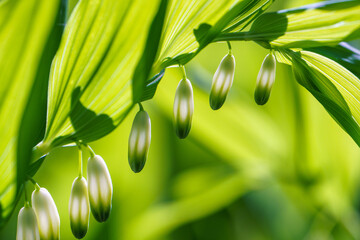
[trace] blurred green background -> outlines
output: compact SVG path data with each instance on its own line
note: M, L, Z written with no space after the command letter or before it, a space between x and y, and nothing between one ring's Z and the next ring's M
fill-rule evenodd
M253 99L256 77L267 51L252 42L232 43L236 62L236 72L233 86L224 106L219 111L212 111L208 102L212 76L222 58L228 51L225 43L211 44L186 66L188 77L193 82L195 107L192 129L188 138L179 141L174 132L172 122L172 109L174 93L182 75L179 68L167 69L153 100L145 102L144 106L152 119L152 139L149 156L143 171L138 174L132 173L127 161L127 142L132 121L137 109L133 110L122 124L111 134L89 145L107 162L114 188L113 207L110 218L104 223L97 223L91 215L89 231L85 239L125 239L129 240L158 239L204 239L209 240L230 239L360 239L359 192L360 152L357 146L308 92L296 83L288 66L278 64L275 83L269 102L264 106L257 106ZM35 178L41 186L47 188L54 198L61 216L61 239L74 239L71 233L68 212L68 203L72 183L78 172L77 150L74 146L52 150ZM10 222L0 232L0 239L15 239L17 209ZM312 1L277 1L270 10L303 5Z

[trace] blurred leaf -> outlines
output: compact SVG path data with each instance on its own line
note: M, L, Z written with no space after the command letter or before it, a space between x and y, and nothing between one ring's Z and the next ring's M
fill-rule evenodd
M22 183L25 177L25 172L31 158L31 147L41 138L44 118L44 106L47 96L43 94L46 89L47 74L44 68L48 65L55 50L50 47L52 41L56 42L56 38L49 39L50 32L59 28L54 24L60 5L60 1L16 0L12 1L1 2L0 7L0 76L1 80L0 95L0 133L2 137L0 144L0 203L1 207L0 218L0 226L3 226L13 210L16 202L15 196L20 197ZM47 42L50 49L44 49ZM19 186L16 188L16 181ZM15 163L18 158L18 164Z
M249 32L243 32L223 34L216 40L254 40L267 47L300 48L305 48L328 45L334 46L343 41L349 41L360 37L360 2L357 0L333 0L329 1L325 1L293 9L263 14L255 20Z
M165 203L152 208L136 219L132 222L126 232L125 239L157 239L162 235L187 222L193 221L214 212L231 203L251 188L253 188L257 185L256 181L252 181L244 178L241 174L233 174L219 181L206 191L169 203ZM217 196L223 196L220 198Z
M194 167L182 172L175 177L173 187L173 191L176 198L180 198L189 197L208 190L208 185L215 185L220 182L225 178L234 173L235 171L224 164L220 162L215 166Z

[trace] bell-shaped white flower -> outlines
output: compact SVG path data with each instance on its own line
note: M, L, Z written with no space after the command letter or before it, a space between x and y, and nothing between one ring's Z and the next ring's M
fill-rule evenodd
M73 183L71 192L70 197L69 206L70 224L72 232L75 237L79 239L83 238L86 234L88 229L89 223L89 219L90 207L88 193L88 188L86 180L84 177L77 177Z
M211 108L214 110L221 108L225 101L228 93L233 83L234 76L235 70L235 60L234 56L230 53L223 58L216 71L213 78L212 84L209 101Z
M136 173L140 172L143 168L145 164L151 140L151 123L150 118L146 111L140 110L136 115L134 119L129 138L128 147L128 158L129 164L132 170Z
M186 137L189 133L191 128L192 118L194 110L193 90L191 83L188 79L182 79L179 83L176 90L173 109L174 115L174 120L175 130L178 137L182 139Z
M30 206L26 206L22 208L21 208L18 215L17 230L16 239L19 240L40 240L39 230L36 216L34 211Z
M35 212L38 222L40 237L42 239L60 239L60 220L57 208L53 199L48 191L44 187L39 189L35 189L32 194L32 206Z
M110 174L107 167L105 162L101 156L96 155L89 158L87 166L88 188L91 212L97 221L102 222L106 221L110 214L112 203L113 188L111 179Z

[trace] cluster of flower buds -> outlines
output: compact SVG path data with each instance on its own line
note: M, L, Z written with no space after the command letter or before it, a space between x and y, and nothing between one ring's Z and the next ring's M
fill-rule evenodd
M143 168L145 164L151 140L151 122L149 116L140 104L140 110L136 115L134 119L129 138L128 149L128 159L131 169L136 173L140 172ZM185 69L182 65L183 74L183 78L179 83L177 87L174 100L173 111L175 132L181 140L187 137L191 129L194 108L193 89L190 81L186 76ZM235 71L235 59L231 51L230 43L228 43L229 48L229 52L221 61L214 75L209 98L210 105L213 110L217 110L222 107L233 83ZM255 92L255 101L260 105L265 104L268 100L275 77L275 66L276 61L273 55L269 54L265 59L260 70L257 81L257 86Z
M113 190L111 178L105 162L101 156L95 155L89 147L91 151L91 155L88 161L87 168L88 183L82 175L82 164L80 164L80 175L74 180L71 191L69 204L70 226L73 234L76 238L80 239L84 237L88 231L90 210L97 221L102 222L107 220L111 211ZM17 240L60 239L60 218L55 204L50 194L45 188L41 188L32 180L36 188L32 194L32 208L27 201L25 206L21 209L18 216L17 235Z
M55 204L49 192L45 188L41 188L37 185L36 189L33 191L31 199L32 199L32 206L31 208L28 202L20 211L18 217L17 234L16 238L19 240L56 239L60 239L60 220L58 212Z
M228 93L232 85L234 77L235 69L235 59L231 52L231 47L228 42L229 48L229 53L223 58L216 71L213 78L209 101L212 109L215 110L221 108L225 101ZM254 97L255 101L258 105L264 105L268 100L270 96L271 90L275 80L276 66L276 60L273 54L271 53L265 57L258 75Z
M73 234L76 238L80 239L84 237L88 231L90 210L97 221L102 222L106 221L110 215L112 204L113 187L109 171L105 162L101 156L95 154L89 146L91 154L87 166L87 171L88 183L82 175L82 160L80 157L80 172L79 177L75 178L72 187L69 204L70 225ZM17 240L60 239L60 218L55 204L50 194L45 188L41 188L35 183L36 188L32 194L32 208L28 201L18 214ZM151 140L151 122L149 116L140 103L140 109L134 119L129 138L128 153L128 159L131 169L136 173L140 172L143 168L145 164ZM193 89L191 83L186 76L184 66L183 68L184 77L179 83L176 90L173 109L175 130L177 135L180 139L186 138L190 132L194 108ZM213 110L217 110L222 107L225 101L233 82L235 70L235 59L231 52L231 47L228 42L229 52L222 60L214 75L209 100L210 105ZM275 78L276 62L275 56L271 53L265 57L258 75L254 97L257 104L262 105L268 101Z
M110 174L105 162L101 156L94 154L91 149L91 155L88 160L87 169L87 176L89 181L88 184L86 180L82 175L82 166L81 162L82 160L80 157L80 172L79 177L75 178L72 187L69 204L70 226L74 236L79 239L83 238L88 233L90 209L95 219L99 222L103 222L107 220L110 214L112 205L112 199L113 189Z
M136 115L134 119L129 138L128 147L128 158L129 164L133 172L137 173L141 171L145 164L151 140L151 121L149 116L146 111L145 112L140 104L140 110Z
M255 102L259 105L264 105L268 100L270 96L271 90L275 80L276 66L276 60L273 54L269 53L265 58L263 62L257 78L257 82L254 96L255 100Z

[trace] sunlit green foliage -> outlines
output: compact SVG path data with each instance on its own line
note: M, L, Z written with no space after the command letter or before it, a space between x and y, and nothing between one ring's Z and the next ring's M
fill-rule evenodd
M358 213L356 209L358 150L360 144L359 51L346 42L360 38L360 2L355 0L332 0L294 9L263 13L274 2L270 0L189 1L185 0L124 1L96 0L65 1L0 0L0 117L2 138L0 145L0 226L6 224L23 192L25 182L31 175L48 184L62 216L66 211L72 182L77 173L70 171L78 162L66 156L66 150L53 150L68 144L86 144L102 138L114 131L112 135L96 143L96 151L104 155L114 180L114 213L105 226L91 224L87 237L96 239L107 231L116 239L187 239L192 237L200 239L233 239L235 235L249 239L297 239L322 237L339 239L360 238ZM127 165L127 139L131 126L129 121L135 116L134 104L152 99L144 104L154 125L148 167L140 175L132 176ZM212 42L237 41L243 40L257 42L248 49L239 44L233 44L242 51L233 50L237 63L233 92L220 111L210 112L209 97L212 75L221 58L228 50ZM176 86L183 76L170 67L176 67L187 64L188 77L194 87L195 109L191 131L187 140L178 141L175 137L172 124L173 104ZM263 58L269 51L257 53L260 47L272 50L277 62L288 64L279 68L270 106L260 109L256 108L253 99L256 76ZM70 237L69 219L66 214L62 228L65 240ZM313 99L318 101L354 141L342 132ZM225 219L235 226L212 226L212 217L218 223ZM141 162L141 170L146 159L147 148ZM52 151L60 155L42 157ZM105 205L111 207L112 189L111 195ZM208 232L202 230L202 223L210 228ZM0 232L0 238L14 235ZM310 98L305 89L315 98Z

